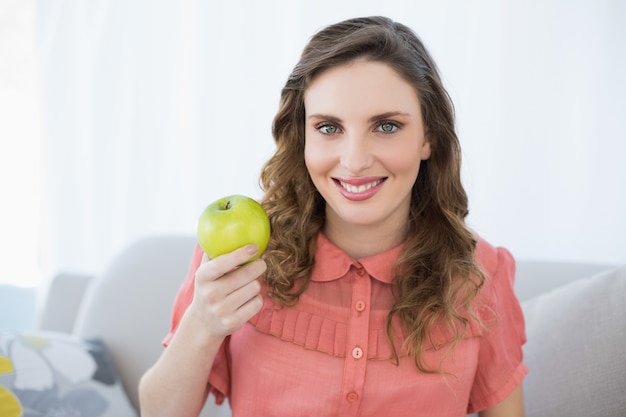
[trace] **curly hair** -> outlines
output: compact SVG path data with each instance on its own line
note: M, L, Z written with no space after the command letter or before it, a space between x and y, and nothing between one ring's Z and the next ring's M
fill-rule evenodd
M413 189L408 223L409 231L403 251L394 270L393 284L395 301L387 317L387 333L397 364L399 355L398 347L394 346L392 319L398 318L407 336L401 349L412 356L419 371L432 372L422 362L422 353L431 339L433 327L442 325L452 331L452 349L460 341L471 320L478 320L472 312L472 301L483 284L485 278L474 259L476 238L464 222L468 212L468 199L461 182L461 151L455 128L453 104L443 85L434 61L416 34L406 26L384 17L365 17L347 20L324 28L311 38L282 90L279 109L274 119L272 130L277 150L262 168L260 183L265 192L263 202L271 222L272 236L264 257L268 266L265 279L270 289L270 295L282 305L293 305L307 288L314 262L316 237L325 223L325 202L313 184L304 162L305 120L304 92L313 79L324 70L348 63L359 58L387 64L413 86L419 99L424 122L431 148L431 157L423 162Z

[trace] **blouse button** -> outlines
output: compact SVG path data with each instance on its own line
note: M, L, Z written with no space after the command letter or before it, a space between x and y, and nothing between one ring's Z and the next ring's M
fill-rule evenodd
M359 394L353 391L347 394L346 397L349 402L353 402L359 399Z
M361 312L365 310L365 306L366 306L365 302L361 300L358 300L355 305L355 309L359 312Z
M359 359L363 357L363 350L359 347L355 347L352 351L352 355L354 359Z
M359 276L363 276L365 274L365 270L364 267L359 265L356 269L356 271Z

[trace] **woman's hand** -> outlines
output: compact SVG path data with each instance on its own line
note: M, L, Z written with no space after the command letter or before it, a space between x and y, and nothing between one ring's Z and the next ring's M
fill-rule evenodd
M196 272L194 293L194 297L188 309L187 313L204 324L202 327L208 332L208 336L222 338L232 334L251 318L260 311L263 304L263 300L260 294L261 286L258 278L266 271L266 263L260 259L244 264L257 253L258 249L255 245L248 245L229 253L210 260L205 254L202 263Z

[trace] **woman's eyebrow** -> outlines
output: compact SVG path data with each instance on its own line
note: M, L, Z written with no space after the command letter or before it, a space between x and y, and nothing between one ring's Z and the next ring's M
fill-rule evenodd
M406 112L398 111L389 111L391 112L387 112L372 116L367 120L370 122L396 117L400 116L401 117L410 117L410 114Z
M324 114L319 113L315 113L308 116L307 119L318 119L325 120L336 123L340 123L341 119L335 116Z
M391 112L386 112L372 116L368 120L368 122L372 122L384 119L395 117L410 117L410 113L399 111L389 111ZM308 116L307 115L307 119L317 119L326 120L330 122L340 123L342 120L338 117L331 115L319 113L315 113Z

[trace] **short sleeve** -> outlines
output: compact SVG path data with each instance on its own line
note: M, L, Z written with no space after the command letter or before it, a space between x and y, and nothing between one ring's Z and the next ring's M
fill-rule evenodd
M514 292L515 262L509 251L503 248L495 248L480 239L477 249L478 261L487 277L479 299L481 304L480 315L486 328L481 339L477 369L468 407L468 413L473 413L493 406L505 399L522 381L528 371L523 361L523 345L526 341L525 326L521 305Z
M185 312L191 303L194 295L195 275L196 271L201 263L204 252L197 244L186 277L179 289L173 305L171 317L171 328L169 333L163 341L163 345L167 347L172 339ZM229 380L230 358L228 352L229 337L224 342L217 353L208 381L210 388L210 392L214 395L217 404L222 404L224 400L229 393Z

